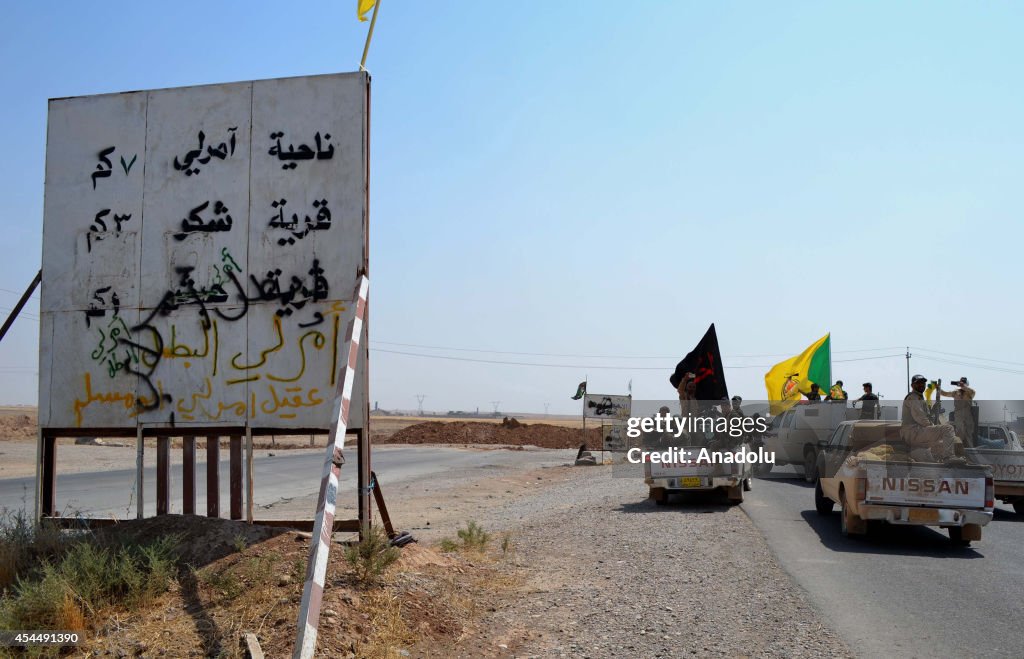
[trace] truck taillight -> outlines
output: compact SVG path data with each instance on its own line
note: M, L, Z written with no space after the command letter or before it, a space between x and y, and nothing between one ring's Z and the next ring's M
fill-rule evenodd
M987 477L985 481L985 508L994 508L994 479L991 477Z
M862 501L866 499L867 483L867 478L856 478L856 498L858 501Z

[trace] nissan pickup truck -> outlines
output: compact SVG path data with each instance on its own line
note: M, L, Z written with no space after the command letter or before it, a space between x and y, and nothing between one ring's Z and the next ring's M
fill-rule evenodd
M753 465L749 463L733 463L712 462L700 459L702 447L694 446L680 449L685 452L685 458L666 462L650 460L644 460L645 482L649 487L649 496L658 505L666 505L671 494L690 492L708 492L719 490L724 492L730 504L738 504L743 502L745 492L751 490L751 480L753 476ZM712 456L720 456L738 451L748 453L749 445L745 444L731 449L709 450Z
M830 515L837 503L840 507L840 527L844 536L866 534L871 520L892 524L937 526L948 530L951 542L956 546L964 547L981 538L981 529L993 518L994 484L991 467L961 463L918 462L910 459L906 445L899 438L899 423L882 421L848 421L840 424L820 452L815 490L815 508L820 515Z

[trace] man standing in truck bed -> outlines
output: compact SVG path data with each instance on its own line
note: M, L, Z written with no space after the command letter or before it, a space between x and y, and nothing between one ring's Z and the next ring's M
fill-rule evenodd
M873 386L871 382L862 383L864 394L857 400L862 403L860 420L874 420L880 416L876 414L879 404L879 397L873 393Z
M908 445L912 458L915 451L922 449L929 450L934 461L944 461L953 457L955 435L953 427L948 424L933 425L923 396L927 378L921 375L914 375L911 382L912 391L906 396L903 403L900 436Z
M967 377L961 377L959 381L952 382L955 388L952 392L940 391L940 395L949 397L954 400L955 424L956 433L966 446L974 446L976 442L976 433L972 411L972 406L976 391L969 387L969 383Z

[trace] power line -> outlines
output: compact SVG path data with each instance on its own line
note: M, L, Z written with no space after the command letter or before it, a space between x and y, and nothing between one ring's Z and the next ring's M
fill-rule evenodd
M19 317L23 316L35 320L39 320L39 316L33 313L22 310L19 314ZM0 312L5 312L10 313L14 309L0 308Z
M964 358L980 361L986 361L990 362L1020 366L1024 366L1024 363L1005 360L999 360L988 358L978 357L955 353L946 352L919 347L910 346L914 349L938 354Z
M8 293L15 295L20 296L22 295L24 291L16 291L9 289L4 288L0 288L0 291ZM39 293L35 291L29 298L34 298L38 297Z
M964 366L976 369L992 371L1013 374L1024 375L1024 370L1011 369L995 366L977 364L924 355L920 355L920 353L914 353L918 358L930 361L955 365Z
M442 355L434 355L377 348L370 348L376 352L404 355L432 359L438 359L478 363L557 368L624 370L634 371L639 370L665 371L672 370L665 366L615 366L599 365L557 364L483 359ZM837 363L902 357L902 354L896 354L836 360L832 362ZM737 369L744 368L770 368L773 364L757 364L755 365L725 366L729 368Z
M832 363L841 363L861 361L892 358L897 357L903 358L904 354L891 354L889 355L883 355L867 357L843 359L838 359L832 360ZM751 368L770 368L775 365L769 364L760 364L758 365L742 365L738 366L732 365L728 365L725 367L734 369Z
M371 340L371 344L449 351L528 356L606 359L636 359L679 360L681 356L603 355L567 353L528 352L480 349L405 343ZM833 351L833 354L847 354L902 349L902 346L891 346L887 347ZM734 359L745 358L759 358L785 356L791 356L792 353L768 353L766 354L725 355L724 358Z

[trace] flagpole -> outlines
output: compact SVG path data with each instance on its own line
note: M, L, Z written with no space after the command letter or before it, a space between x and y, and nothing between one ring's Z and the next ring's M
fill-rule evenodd
M828 333L829 339L828 343L829 347L829 366L830 364L829 373L829 377L830 381L828 385L831 392L832 381L834 383L834 375L832 365L831 338L830 332Z
M583 443L585 446L587 441L586 432L586 405L588 385L588 375L585 375L584 388L584 393L582 409L582 417L583 439Z
M364 47L359 68L360 71L365 71L365 63L367 58L370 45L374 31L375 24L379 8L382 0L377 0L375 3L373 13L371 19L367 37Z

